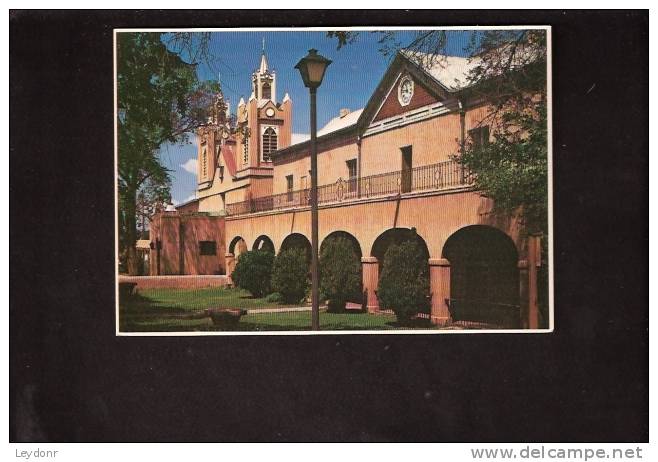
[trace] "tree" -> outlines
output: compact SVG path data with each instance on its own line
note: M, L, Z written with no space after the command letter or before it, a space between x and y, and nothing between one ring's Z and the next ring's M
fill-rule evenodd
M476 99L484 97L492 103L488 115L479 122L479 126L490 125L493 138L491 142L475 142L471 139L459 157L464 166L470 171L473 182L482 193L493 200L495 211L516 216L524 221L527 231L548 233L547 220L548 177L547 173L548 157L546 57L546 35L544 30L529 30L515 31L497 30L484 33L477 42L474 38L469 47L471 54L478 57L478 65L474 67L469 76L471 86L467 93L470 98Z
M381 307L385 309L390 309L395 312L398 322L403 325L409 325L416 313L426 313L429 309L429 283L427 259L417 241L412 239L398 244L391 244L385 253L382 272L379 279L378 288L378 297Z
M137 194L136 212L138 233L139 238L144 239L148 238L148 225L152 216L157 213L163 211L164 204L168 203L171 199L170 189L171 185L171 181L167 178L159 182L153 177L149 177L143 184Z
M138 193L148 180L152 185L159 185L168 191L169 172L160 162L157 152L164 142L186 142L189 134L207 121L210 99L219 87L216 83L199 82L196 71L196 64L184 61L179 53L170 50L162 41L160 33L117 33L117 42L118 174L120 239L122 253L126 255L129 274L137 274L137 261L135 248Z
M308 273L308 264L305 250L300 248L291 248L281 251L276 257L272 272L271 285L272 289L282 295L285 302L291 304L300 302L305 296L309 286Z
M254 250L241 253L231 277L236 286L246 290L256 297L262 297L270 292L270 282L272 275L274 259L274 254L268 251Z
M323 299L329 299L329 312L339 312L344 310L347 302L351 297L360 298L361 282L361 264L360 259L351 241L343 237L330 237L322 247L320 257L320 290Z

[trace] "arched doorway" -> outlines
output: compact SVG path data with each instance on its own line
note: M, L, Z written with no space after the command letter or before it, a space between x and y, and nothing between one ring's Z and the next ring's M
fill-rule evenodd
M303 235L298 233L294 233L287 236L282 242L280 252L292 248L296 248L304 250L306 255L308 265L310 267L312 255L312 247L310 241Z
M245 240L241 236L237 236L232 239L229 245L228 251L235 256L236 259L241 254L247 251L247 246Z
M401 228L393 228L384 232L378 236L374 243L370 254L378 259L380 270L380 274L384 263L384 259L386 252L391 245L394 244L398 245L406 241L413 240L417 242L427 262L429 259L429 252L426 244L423 238L416 233L415 229Z
M273 254L275 253L275 249L274 244L268 236L262 235L255 240L253 247L253 250L259 250L271 252Z
M347 232L341 231L334 231L325 237L320 246L320 263L322 269L323 259L323 251L332 240L343 239L350 243L352 247L354 260L349 262L351 268L353 263L359 270L360 277L358 287L355 293L350 293L348 296L349 309L353 309L359 305L363 308L363 301L364 297L363 290L363 284L361 268L361 260L362 254L361 247L355 236Z
M395 262L386 262L385 256L389 248L393 245L399 245L405 242L410 241L416 242L418 248L421 253L421 258L424 263L422 268L421 277L425 278L429 287L429 252L425 241L421 236L416 233L415 229L403 228L392 228L379 235L373 244L371 252L371 256L376 258L378 263L376 272L377 286L378 287L383 273L387 269L386 265L391 264L395 265ZM379 301L375 302L369 293L368 310L370 311L372 305L377 305L377 311L379 308Z
M343 231L334 231L325 237L320 246L320 254L322 251L323 247L326 243L332 239L339 238L344 238L352 243L355 254L361 259L362 255L361 247L357 239L351 234L347 232Z
M483 225L474 225L460 229L449 237L443 248L442 256L450 262L450 311L454 321L470 321L492 324L502 327L520 327L518 257L515 244L509 236L495 228Z

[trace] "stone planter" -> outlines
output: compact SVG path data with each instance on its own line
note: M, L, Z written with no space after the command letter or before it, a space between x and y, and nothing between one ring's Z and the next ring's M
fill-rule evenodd
M241 309L219 308L207 309L207 313L214 325L223 329L230 329L236 327L243 315L247 314L247 310Z

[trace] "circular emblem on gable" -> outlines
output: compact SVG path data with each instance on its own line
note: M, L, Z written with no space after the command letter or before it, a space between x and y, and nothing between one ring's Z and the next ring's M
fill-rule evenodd
M398 100L401 106L405 106L409 104L413 96L414 88L414 81L408 76L404 76L401 80L398 86Z
M275 114L274 108L270 107L266 109L265 113L267 117L273 117Z

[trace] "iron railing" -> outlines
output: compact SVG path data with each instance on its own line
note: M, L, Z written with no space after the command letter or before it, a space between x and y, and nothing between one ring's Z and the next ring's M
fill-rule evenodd
M469 175L458 161L451 160L439 163L398 171L344 180L342 178L332 184L323 185L318 187L318 204L329 204L381 196L393 195L430 190L448 189L463 186L469 184ZM299 207L305 207L310 205L310 189L302 189L248 200L226 205L226 214L231 216Z

